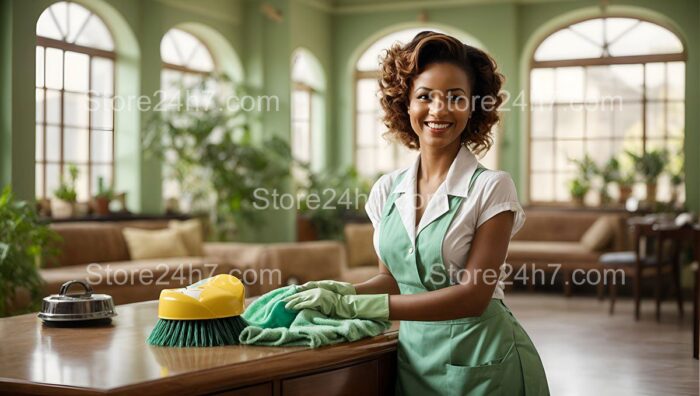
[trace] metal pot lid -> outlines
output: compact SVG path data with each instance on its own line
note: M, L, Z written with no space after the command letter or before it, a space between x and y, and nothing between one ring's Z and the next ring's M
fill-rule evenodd
M116 316L117 314L114 308L114 304L111 296L104 294L93 294L93 290L89 284L80 280L74 280L64 283L61 287L59 293L48 296L43 299L41 311L37 316L44 321L73 321L96 320L110 318ZM69 288L76 283L84 288L83 293L68 293Z

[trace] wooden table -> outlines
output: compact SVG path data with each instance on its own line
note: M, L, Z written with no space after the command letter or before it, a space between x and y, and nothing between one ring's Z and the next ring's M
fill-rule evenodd
M157 300L117 306L118 315L109 327L76 329L47 327L33 314L0 319L0 393L19 394L140 394L147 395L170 394L283 395L330 395L339 394L382 395L392 393L395 376L395 358L398 324L382 335L364 340L315 349L296 347L231 346L207 348L166 348L147 345L145 340L157 321Z

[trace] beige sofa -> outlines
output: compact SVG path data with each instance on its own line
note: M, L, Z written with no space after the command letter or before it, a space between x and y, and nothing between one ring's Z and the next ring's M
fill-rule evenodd
M340 279L346 251L341 243L324 241L286 244L214 243L205 242L203 246L204 254L199 256L132 260L121 228L126 226L135 228L160 229L169 227L167 221L150 221L57 223L50 225L62 238L56 262L39 270L45 282L44 291L46 295L56 293L64 282L76 279L87 279L96 293L110 294L117 304L157 299L161 289L179 287L195 282L204 277L224 273L230 273L240 278L246 286L246 294L252 297L286 284L321 279Z

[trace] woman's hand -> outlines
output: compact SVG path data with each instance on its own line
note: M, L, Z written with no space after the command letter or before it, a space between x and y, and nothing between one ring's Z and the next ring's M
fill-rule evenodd
M330 317L346 319L360 318L365 319L388 319L389 315L389 298L387 294L358 295L349 295L343 296L325 289L316 288L297 293L284 299L286 303L285 308L291 310L314 309Z

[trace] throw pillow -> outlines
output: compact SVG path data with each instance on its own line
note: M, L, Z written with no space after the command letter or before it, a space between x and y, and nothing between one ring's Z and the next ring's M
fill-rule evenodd
M175 230L182 240L189 256L194 256L199 257L204 256L202 223L197 219L192 219L184 221L173 220L169 222L169 228Z
M187 257L188 253L177 231L172 229L152 230L124 227L122 231L124 237L132 260L160 258L179 257Z
M615 218L611 216L601 216L591 225L581 238L580 242L584 247L590 251L600 251L610 246L615 234L614 224Z

